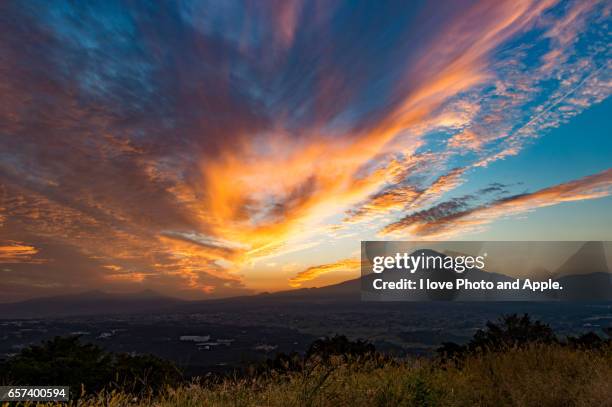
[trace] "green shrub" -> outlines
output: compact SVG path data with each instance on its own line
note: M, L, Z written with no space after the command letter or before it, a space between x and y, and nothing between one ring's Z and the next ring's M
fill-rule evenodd
M512 348L518 348L537 343L551 344L559 342L550 326L537 321L532 321L528 314L521 316L514 314L502 316L497 322L486 322L486 328L478 330L470 341L465 345L460 345L450 342L445 343L436 351L444 359L460 359L469 354L473 354L481 352L491 352L502 351Z

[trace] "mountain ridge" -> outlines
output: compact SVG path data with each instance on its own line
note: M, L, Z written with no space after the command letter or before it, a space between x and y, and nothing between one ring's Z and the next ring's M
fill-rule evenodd
M96 290L50 297L42 297L11 303L0 304L0 318L39 318L115 314L134 314L148 312L195 312L205 306L236 307L242 306L246 303L275 304L290 302L302 303L353 302L362 301L362 288L371 286L371 283L363 279L372 279L379 275L370 274L327 286L287 290L275 292L214 299L196 300L185 300L164 295L150 289L129 293L112 293ZM568 288L553 295L532 295L528 293L524 295L495 296L491 297L492 293L471 293L464 291L455 296L422 295L411 299L424 301L455 299L459 301L508 300L536 301L543 300L612 300L612 277L607 266L603 252L603 245L596 242L588 242L568 258L555 272L552 278ZM516 278L493 272L473 269L465 275L472 275L474 280L501 281L510 281ZM437 270L431 275L438 278L447 279L448 275ZM399 273L393 278L400 278L405 275ZM440 253L432 252L436 255L444 256ZM591 273L584 270L596 270Z

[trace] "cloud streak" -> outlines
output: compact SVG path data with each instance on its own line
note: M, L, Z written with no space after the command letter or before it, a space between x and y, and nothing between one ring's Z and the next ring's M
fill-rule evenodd
M601 198L610 195L612 191L612 168L600 173L584 177L580 179L542 189L532 193L526 193L497 199L485 204L470 206L471 196L466 196L443 202L428 209L412 213L388 225L380 231L382 235L397 235L424 238L445 238L465 233L504 217L509 217L537 209L567 202Z
M289 285L295 288L299 287L306 282L313 280L320 276L325 274L343 271L359 271L361 266L361 260L350 259L345 259L332 263L318 265L307 268L297 274L289 280Z
M34 246L27 245L22 242L10 241L5 241L0 244L0 263L5 264L23 263L34 264L40 264L46 262L42 259L33 259L33 256L37 254L38 250Z

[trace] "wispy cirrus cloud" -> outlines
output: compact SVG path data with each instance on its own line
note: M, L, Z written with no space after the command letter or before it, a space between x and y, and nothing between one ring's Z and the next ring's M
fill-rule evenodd
M374 219L377 215L385 215L390 212L410 209L423 206L442 197L445 193L454 189L462 182L462 178L465 168L455 168L445 174L439 176L432 183L426 187L419 187L413 183L401 184L396 184L367 198L366 202L359 208L348 212L347 222L358 222L366 219L370 221Z
M34 246L28 245L22 242L12 241L0 241L0 264L13 264L17 263L40 264L46 261L43 259L33 258L39 252Z
M568 202L600 198L608 196L612 193L612 168L600 173L584 177L580 179L560 184L533 192L499 198L484 204L476 205L472 204L474 197L468 195L439 203L427 209L412 213L387 226L381 230L381 234L386 235L400 234L427 238L444 238L465 233L504 217L509 217L539 208L556 205L564 202Z
M332 263L318 265L307 268L297 274L289 280L289 285L292 287L299 287L306 282L313 280L322 275L325 274L342 271L355 271L360 270L361 264L361 260L352 259L348 258Z

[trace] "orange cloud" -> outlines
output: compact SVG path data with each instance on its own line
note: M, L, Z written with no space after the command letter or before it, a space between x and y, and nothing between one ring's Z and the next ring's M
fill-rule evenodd
M471 130L467 129L453 136L448 142L449 147L458 149L463 150L479 150L481 147L483 142L479 136Z
M389 188L379 193L373 195L358 209L347 212L349 216L344 220L349 223L359 222L366 219L370 220L377 215L383 215L395 210L404 210L410 208L415 209L440 198L447 192L455 188L463 182L462 177L466 168L456 168L436 178L429 187L422 189L409 185L401 185Z
M110 274L102 274L105 280L119 282L151 282L160 277L166 276L176 278L174 285L187 289L198 289L210 285L207 280L211 278L236 286L240 285L238 277L229 269L216 263L220 260L232 260L240 250L222 246L214 242L198 241L191 234L159 233L148 219L139 219L106 206L100 208L101 212L96 213L90 208L100 206L90 201L85 210L55 201L34 192L12 187L10 198L5 199L5 209L10 216L11 224L5 226L46 238L57 243L74 247L83 255L98 263L100 268L110 270ZM42 260L30 259L38 251L35 247L16 242L0 248L0 262L25 262L41 264Z
M131 272L127 272L123 273L115 273L106 275L105 278L110 281L114 281L136 283L140 283L144 281L146 277L145 273Z
M373 202L365 211L374 208L394 209L413 197L413 191L407 188L377 194L397 172L386 148L401 132L430 118L438 107L449 98L489 79L486 58L491 50L507 38L531 24L536 17L554 2L523 2L481 3L471 8L459 19L441 32L415 66L408 69L403 83L398 84L397 102L382 119L349 136L334 138L316 133L305 133L299 141L284 134L282 130L235 144L214 158L208 158L202 164L205 195L202 208L215 236L252 247L245 257L251 258L274 249L312 223L364 201L368 196L374 194ZM433 196L457 184L457 174L449 174L449 180L441 179L439 184L431 187L427 194ZM406 154L411 155L419 144L418 137L402 138ZM373 171L365 169L372 163L379 163Z
M24 263L35 264L40 264L46 261L42 259L33 259L32 257L38 253L38 249L33 246L24 244L23 242L11 241L5 241L3 245L0 245L0 264Z
M300 287L305 282L313 280L321 275L334 272L343 271L353 271L360 270L361 264L361 260L351 259L345 259L332 263L319 265L310 267L296 274L296 276L290 279L289 282L290 286L295 287Z
M433 238L445 238L470 231L492 222L497 219L530 211L539 208L556 205L560 203L600 198L610 195L612 191L612 168L603 172L534 192L502 198L481 206L469 207L465 200L457 199L441 203L429 209L413 213L387 226L381 230L380 235L411 236Z

